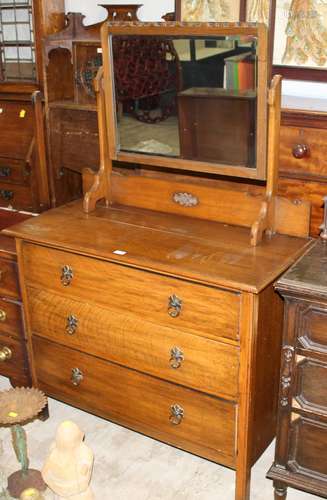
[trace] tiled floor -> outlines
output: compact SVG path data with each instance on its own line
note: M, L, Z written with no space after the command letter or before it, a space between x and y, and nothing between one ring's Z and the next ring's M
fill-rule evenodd
M166 445L123 428L54 400L49 399L50 419L45 422L36 421L26 426L31 467L40 468L42 464L57 427L63 420L70 419L75 421L86 434L86 442L94 451L95 461L92 485L96 500L233 500L235 472ZM273 446L271 446L253 468L251 495L251 500L273 500L273 491L271 481L265 479L265 475L273 459ZM9 429L0 428L0 499L9 498L1 495L1 485L6 483L5 478L12 472L19 468L11 446ZM289 489L288 500L316 500L317 497ZM10 386L7 380L0 376L0 391ZM54 500L56 496L48 490L44 498Z

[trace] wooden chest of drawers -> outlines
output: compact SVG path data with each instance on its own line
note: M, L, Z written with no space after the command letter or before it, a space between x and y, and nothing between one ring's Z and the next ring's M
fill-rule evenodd
M29 385L31 381L28 366L25 336L24 333L22 313L22 307L18 282L18 273L14 240L0 234L0 374L9 378L12 385L17 386L24 386Z
M279 419L275 462L267 475L274 480L276 499L285 499L287 486L291 486L327 498L327 266L327 244L320 241L277 282L277 288L284 298L286 307L279 400Z
M246 500L249 496L249 480L251 467L274 437L275 432L282 312L282 300L273 290L272 281L288 267L310 242L304 239L276 236L258 248L250 247L248 230L211 222L206 222L142 210L123 208L99 209L91 216L83 215L78 202L45 213L8 231L16 235L34 383L50 395L148 435L235 469L237 473L236 500Z

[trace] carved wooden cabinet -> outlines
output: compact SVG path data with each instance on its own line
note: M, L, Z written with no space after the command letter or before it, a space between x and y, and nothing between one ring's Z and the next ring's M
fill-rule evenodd
M45 139L42 104L40 91L43 91L43 54L42 41L43 37L61 28L64 21L64 0L27 0L23 2L9 0L0 4L0 107L0 206L11 207L15 209L39 212L50 207L49 180L46 162Z
M68 13L66 17L66 21L64 29L47 37L44 41L45 63L45 84L46 110L48 137L48 159L52 182L52 205L55 206L82 196L82 180L81 173L83 168L89 168L95 171L100 167L98 119L96 109L96 97L93 82L102 63L102 55L100 33L101 23L85 26L83 22L85 16L80 13ZM139 5L114 5L102 5L107 11L107 18L113 21L122 20L135 20Z
M323 210L322 197L326 194L327 184L327 112L296 109L283 109L282 114L281 139L280 140L279 193L296 202L310 201L312 205L311 224L310 233L316 238L319 234L319 227L322 222ZM296 100L294 104L305 107L306 103L302 98L300 105Z
M327 297L327 242L318 241L276 284L276 288L284 298L285 306L285 318L281 364L278 429L275 461L267 476L274 480L276 500L285 499L288 486L327 498Z

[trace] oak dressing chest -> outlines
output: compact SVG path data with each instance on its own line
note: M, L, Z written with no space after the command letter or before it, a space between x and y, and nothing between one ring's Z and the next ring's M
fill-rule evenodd
M277 166L280 101L280 80L277 76L267 89L267 33L264 25L189 24L105 23L102 29L104 71L100 69L95 84L97 96L100 142L100 167L97 173L88 168L83 171L84 199L55 209L7 230L16 239L33 383L50 395L160 440L236 470L236 500L249 500L251 467L273 439L275 432L282 315L282 299L273 291L273 282L309 247L309 205L295 204L277 196ZM169 97L154 95L149 100L122 106L119 114L113 93L114 82L112 53L109 49L111 36L123 36L115 46L125 42L125 36L148 37L144 45L151 48L160 46L171 54L173 41L189 37L214 39L218 50L221 37L236 36L235 47L252 37L256 38L258 61L256 163L255 168L181 159L176 151L173 155L149 153L149 147L171 152L178 136L177 116L169 100L169 116L161 115ZM163 144L163 132L154 139L141 141L142 134L171 126L177 135L167 134L167 143ZM160 62L163 72L175 71L178 61L166 58ZM115 165L114 160L125 161L125 167ZM137 142L127 143L132 132ZM116 139L120 132L125 143ZM269 119L269 142L266 126ZM147 153L141 151L146 143Z
M326 330L327 308L327 202L325 212L325 226L322 235L324 239L318 240L312 248L288 271L277 281L276 288L284 299L285 305L285 315L280 378L279 409L275 461L267 476L274 480L275 498L285 500L288 486L327 498L327 342Z

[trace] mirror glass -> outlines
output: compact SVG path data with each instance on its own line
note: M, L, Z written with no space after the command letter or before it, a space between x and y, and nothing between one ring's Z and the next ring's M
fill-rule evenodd
M221 164L255 168L256 160L257 80L257 38L250 36L228 36L202 37L113 35L111 41L113 64L118 144L118 151L173 157Z

